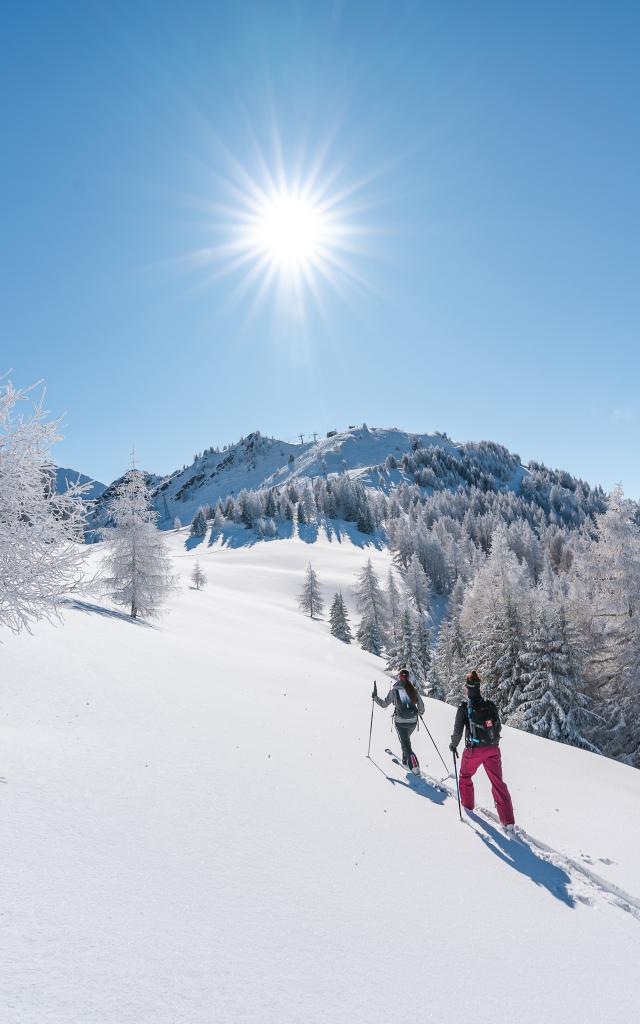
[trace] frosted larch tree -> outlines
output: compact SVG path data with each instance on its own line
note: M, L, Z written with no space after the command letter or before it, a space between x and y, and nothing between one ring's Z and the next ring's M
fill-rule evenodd
M108 556L106 562L106 577L114 601L129 608L132 619L139 615L155 617L175 586L175 579L171 573L171 563L164 539L156 525L157 513L151 508L150 495L143 473L132 468L123 478L109 507L110 525L103 529L102 534L108 545Z
M318 577L310 562L309 563L305 575L303 589L298 598L299 607L312 618L316 618L321 616L324 606L320 591L320 586Z
M196 562L191 575L192 582L196 590L203 589L207 582L207 577L200 565L199 562Z

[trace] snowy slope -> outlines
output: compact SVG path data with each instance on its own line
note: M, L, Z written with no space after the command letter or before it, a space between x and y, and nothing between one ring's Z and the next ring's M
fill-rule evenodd
M335 436L321 439L301 452L292 464L285 465L264 482L264 486L274 486L292 478L316 476L347 471L362 471L383 463L388 455L392 454L399 458L414 447L426 448L437 446L454 455L458 455L456 446L440 434L411 434L395 428L368 428L364 426L337 433Z
M299 614L294 597L310 555L328 596L338 587L347 588L367 555L382 572L389 554L320 538L312 547L297 539L234 549L202 546L186 552L183 533L169 536L182 584L168 615L156 627L133 623L92 597L69 608L63 627L39 626L34 637L2 637L2 940L0 970L5 1024L381 1024L408 1019L446 1024L470 1017L478 1024L620 1022L631 1020L640 994L637 967L640 950L640 773L617 763L508 729L502 747L518 823L553 852L507 839L486 817L460 824L454 799L421 780L408 780L383 752L393 739L388 714L376 709L371 761L366 759L372 678L382 678L382 662L331 637L326 626ZM444 754L451 728L453 708L429 701L427 721ZM423 730L414 742L426 773L436 777L441 767ZM196 556L210 578L203 593L188 589L189 575ZM478 779L478 801L491 805L486 779Z
M184 470L177 472L162 480L153 492L154 503L164 522L160 524L171 523L176 515L185 523L191 520L201 505L214 505L218 498L263 486L264 480L287 461L291 454L295 455L307 446L295 445L264 437L257 430L223 452L206 454Z
M183 524L190 522L200 506L213 506L218 499L237 494L241 491L277 486L300 477L310 478L315 476L346 471L363 477L363 482L377 484L377 474L369 473L370 468L383 463L389 453L399 457L418 443L422 448L436 445L457 456L457 447L440 434L412 434L401 430L359 427L339 433L332 437L297 445L262 436L257 430L222 452L207 451L190 465L163 478L151 476L152 497L160 518L160 528L171 528L177 515ZM112 484L98 505L92 526L102 526L105 518L103 505L111 498Z
M103 484L74 470L61 467L56 467L56 490L61 493L65 492L69 486L78 483L91 485L84 495L85 500L92 500L100 497L106 489L106 485Z

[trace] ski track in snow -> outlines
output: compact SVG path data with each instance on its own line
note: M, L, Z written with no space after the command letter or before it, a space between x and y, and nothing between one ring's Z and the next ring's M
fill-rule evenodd
M573 877L577 876L606 898L607 902L620 908L633 916L640 922L640 899L619 888L573 858L561 853L530 834L517 824L515 835L512 839L507 833L503 833L514 842L521 842L538 853L542 859L555 866L564 868ZM444 789L450 797L457 801L456 790L444 780L439 780L421 770L420 777L430 785L437 789ZM476 806L472 814L483 816L501 829L503 829L495 812L484 806ZM486 842L493 841L472 825L468 815L462 819ZM402 771L402 766L393 755L394 762ZM584 902L579 890L575 897Z

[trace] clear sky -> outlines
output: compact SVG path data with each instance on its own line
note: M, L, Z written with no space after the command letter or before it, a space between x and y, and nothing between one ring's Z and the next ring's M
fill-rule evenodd
M228 443L256 428L284 439L354 423L448 432L454 439L488 439L609 488L621 479L629 495L640 499L640 336L640 6L636 3L326 1L278 0L87 2L8 0L3 4L0 82L2 99L0 364L20 385L45 378L50 409L68 414L57 460L107 482L125 469L134 444L140 465L158 473L171 471L207 445ZM328 276L312 270L310 287L287 303L287 282L253 274L230 248L250 178L264 189L269 174L304 184L315 171L314 186L331 205L339 243L328 256L339 261Z

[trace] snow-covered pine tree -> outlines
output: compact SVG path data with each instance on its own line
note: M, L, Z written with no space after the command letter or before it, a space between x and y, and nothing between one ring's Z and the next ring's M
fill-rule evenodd
M415 552L411 557L406 571L404 580L407 597L411 605L418 615L428 615L430 608L430 591L429 582L417 554Z
M322 614L324 603L321 595L318 577L310 561L305 574L303 589L298 598L299 607L312 618L319 618Z
M421 690L425 690L431 667L431 660L432 634L426 619L423 615L415 617L413 643L415 664L418 671L418 684Z
M465 659L465 641L459 618L459 611L455 610L451 617L442 624L439 630L429 679L429 695L456 704L462 698L464 679L468 669Z
M202 507L198 509L198 510L192 521L191 526L190 535L193 537L205 537L207 530L207 523L205 513Z
M572 620L580 627L587 652L586 666L592 693L599 697L597 712L602 712L608 727L598 741L606 753L640 767L640 607L640 532L638 505L625 499L619 486L610 494L606 511L596 516L597 537L584 540L578 547L569 576Z
M357 632L357 638L363 649L377 655L381 654L386 642L386 617L385 598L380 586L379 581L369 558L358 576L354 592L358 609L361 615L361 620Z
M182 529L182 523L179 517L177 515L174 519L174 531L178 531Z
M520 564L508 544L504 527L500 526L493 533L489 554L480 567L471 585L466 591L460 617L461 626L466 639L465 652L471 666L477 668L483 677L485 694L496 703L505 722L517 710L525 673L524 650L531 604L530 578L526 566Z
M387 584L385 592L386 606L386 619L388 626L388 630L392 639L395 639L398 627L398 622L401 612L401 599L399 590L397 586L393 570L390 567L387 577Z
M405 607L398 617L396 631L390 642L387 650L386 667L387 672L395 675L400 668L408 668L412 680L416 683L419 672L415 657L414 643L415 635L414 615L409 608Z
M545 737L595 752L600 752L590 739L597 724L597 717L591 710L591 702L585 692L570 639L570 631L564 604L555 607L548 605L540 609L534 628L526 643L524 659L526 670L518 708L511 720L511 724Z
M330 610L330 622L331 634L338 639L345 643L350 644L352 640L352 635L349 622L347 609L341 591L335 594Z
M203 589L207 582L207 577L200 565L197 561L192 571L191 578L194 586L196 590Z
M0 624L15 632L30 628L35 621L55 616L64 597L81 583L84 546L85 505L81 498L89 485L71 484L64 494L57 493L55 487L55 469L50 458L50 448L60 437L60 421L50 420L44 408L44 394L34 400L29 415L16 416L16 406L31 401L30 390L16 389L8 382L0 386Z
M175 578L171 573L171 563L164 539L156 525L157 514L151 507L150 495L143 473L133 468L124 475L109 506L110 525L101 530L107 543L106 576L114 602L130 608L131 617L144 616L157 616L160 608L175 587Z

